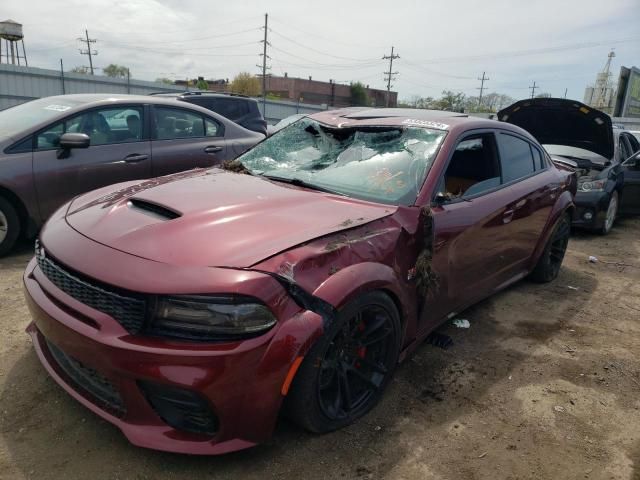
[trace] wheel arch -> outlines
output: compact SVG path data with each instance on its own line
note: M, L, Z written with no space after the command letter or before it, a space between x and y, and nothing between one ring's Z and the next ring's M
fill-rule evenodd
M411 300L408 288L404 289L401 287L404 283L397 272L388 265L372 262L363 262L343 269L332 275L316 288L313 295L327 302L338 310L362 294L373 291L380 291L388 296L395 305L399 313L402 335L407 331L411 319L415 317L415 308L411 308Z
M532 271L539 259L547 244L556 224L561 217L568 214L571 222L572 217L575 210L575 205L570 192L566 191L559 196L550 213L542 234L540 237L530 261L529 270Z

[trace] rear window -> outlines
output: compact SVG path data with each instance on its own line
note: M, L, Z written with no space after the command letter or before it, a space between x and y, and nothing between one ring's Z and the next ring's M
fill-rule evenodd
M214 102L212 110L231 120L235 120L249 113L249 107L248 102L243 100L230 98L229 99L221 98L217 98Z
M533 173L535 169L532 151L529 142L508 134L499 133L497 136L501 162L503 183L507 183L527 176Z

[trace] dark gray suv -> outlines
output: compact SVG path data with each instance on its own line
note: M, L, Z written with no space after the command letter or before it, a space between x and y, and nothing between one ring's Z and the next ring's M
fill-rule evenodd
M173 97L179 100L201 106L217 113L229 119L250 130L266 135L267 133L267 124L260 111L256 100L252 98L241 95L225 93L191 92L184 92L182 93L160 93L151 95L162 97Z
M128 95L102 94L82 94L46 97L0 111L0 256L9 251L20 234L33 235L55 209L78 194L119 182L155 177L200 167L209 167L234 158L265 137L249 130L207 109L168 98Z

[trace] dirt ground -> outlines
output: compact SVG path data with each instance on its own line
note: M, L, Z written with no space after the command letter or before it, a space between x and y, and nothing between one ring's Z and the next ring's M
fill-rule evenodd
M115 427L97 418L66 394L44 373L24 332L30 318L21 291L21 273L32 252L29 244L0 264L0 479L254 479L277 478L333 479L640 479L640 220L621 221L608 237L574 234L559 279L545 286L524 281L461 314L472 323L468 330L448 326L443 329L456 342L447 351L425 344L399 368L381 404L360 422L341 431L321 436L307 434L282 419L271 442L250 450L219 457L194 457L150 451L131 446ZM587 262L589 254L609 262L622 262L630 266Z

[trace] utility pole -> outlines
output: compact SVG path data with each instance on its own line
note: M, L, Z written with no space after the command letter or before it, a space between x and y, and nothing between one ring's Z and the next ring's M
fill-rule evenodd
M262 65L257 65L258 68L261 68L262 72L262 95L263 111L263 115L266 119L266 86L267 70L271 67L267 67L267 59L272 58L267 55L267 46L271 46L268 40L268 15L269 14L265 13L264 34L264 38L259 42L263 44L263 51L260 55L262 58Z
M565 88L564 96L565 100L567 98L568 88Z
M385 55L381 58L384 60L389 60L389 71L384 73L387 84L386 107L389 107L390 100L390 96L391 82L394 76L400 72L393 72L393 60L401 58L396 53L394 56L394 48L392 45L391 50L391 55Z
M482 98L484 89L484 82L490 80L490 78L486 77L485 76L485 72L483 72L482 77L477 79L481 81L481 86L478 88L480 92L479 95L478 106L481 106L482 102Z
M94 76L94 69L92 61L92 56L99 53L95 50L92 51L91 44L96 43L96 39L90 39L87 31L85 28L85 38L81 37L78 37L78 41L86 44L87 48L86 50L79 49L81 55L88 55L89 59L90 69L90 74Z
M539 86L537 86L535 81L534 81L532 86L528 87L531 89L531 98L533 99L535 95L535 90L539 88Z
M64 60L60 59L60 68L61 80L62 90L62 94L66 94L64 72L63 61Z

